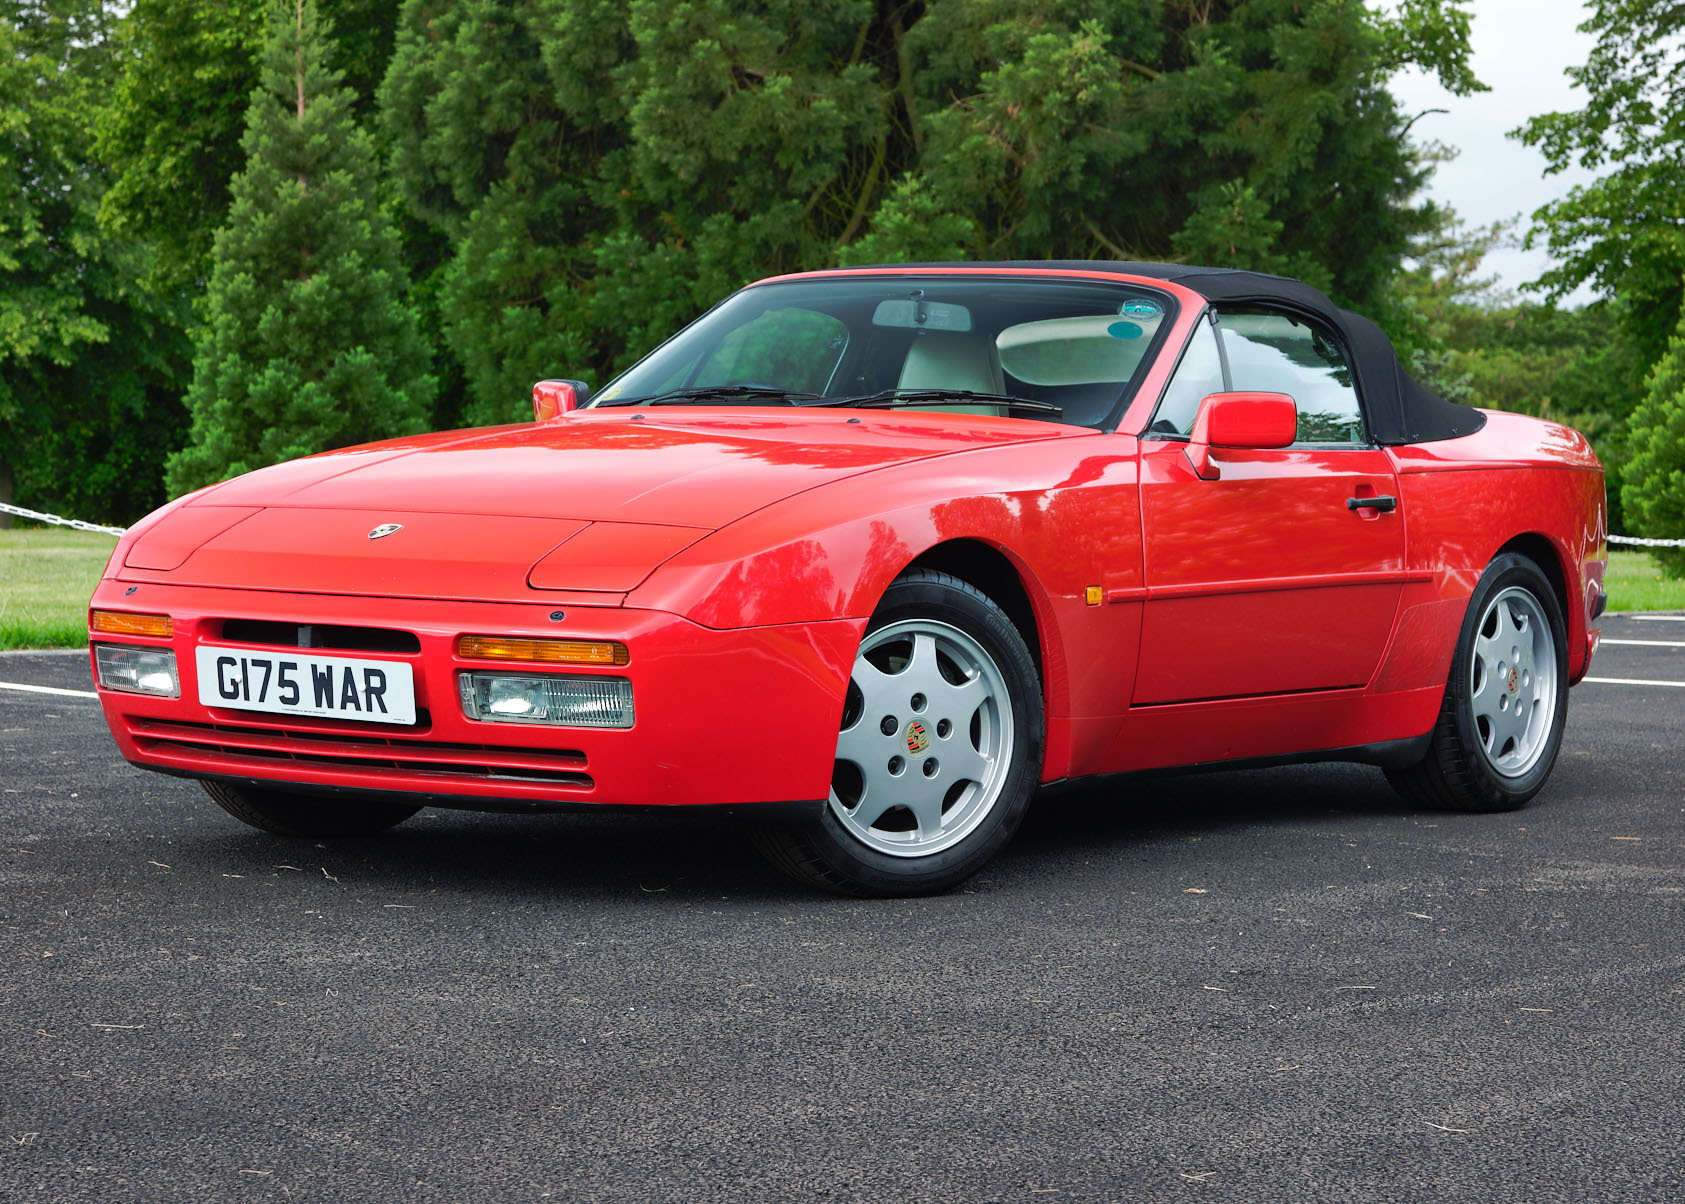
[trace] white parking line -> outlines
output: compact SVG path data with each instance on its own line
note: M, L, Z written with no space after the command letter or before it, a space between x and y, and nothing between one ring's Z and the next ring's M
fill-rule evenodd
M97 693L89 691L84 691L17 683L10 683L0 682L0 690L7 690L91 699L98 699Z
M1593 677L1589 676L1581 679L1585 682L1603 684L1615 684L1649 686L1674 687L1685 688L1685 681L1673 681L1642 679L1612 678Z
M1662 621L1685 622L1685 615L1636 614L1623 616L1638 621Z
M1685 642L1675 641L1616 639L1604 638L1599 641L1600 645L1646 646L1654 647L1685 648Z

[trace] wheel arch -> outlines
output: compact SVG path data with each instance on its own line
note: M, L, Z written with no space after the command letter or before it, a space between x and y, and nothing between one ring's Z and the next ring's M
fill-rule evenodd
M1042 628L1024 578L1026 572L1006 552L981 540L961 537L936 544L918 555L903 569L927 568L947 573L971 584L1000 606L1024 640L1046 689L1046 650L1043 645Z
M1062 777L1068 758L1068 723L1059 717L1069 713L1071 683L1053 599L1033 569L1011 549L984 536L970 532L931 543L895 569L883 572L867 594L874 612L891 584L911 568L926 568L952 575L983 593L1004 612L1025 643L1039 680L1045 732L1043 769Z
M1536 564L1551 586L1567 629L1564 634L1568 650L1570 680L1575 680L1584 672L1583 649L1585 645L1587 624L1583 607L1576 595L1569 590L1569 580L1578 578L1577 569L1571 565L1562 549L1548 537L1535 530L1514 536L1498 549L1493 558L1506 553L1521 555Z

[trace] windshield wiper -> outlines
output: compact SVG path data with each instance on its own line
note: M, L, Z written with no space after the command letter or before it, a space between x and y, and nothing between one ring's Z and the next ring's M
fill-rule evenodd
M864 408L871 407L891 408L899 404L914 404L922 402L936 402L954 405L1002 406L1038 413L1061 414L1062 406L1003 394L957 389L896 388L857 397L829 398L803 403L808 405Z
M610 400L599 403L601 407L686 404L714 400L776 400L792 406L802 401L819 399L819 394L755 385L711 385L676 388L649 396Z

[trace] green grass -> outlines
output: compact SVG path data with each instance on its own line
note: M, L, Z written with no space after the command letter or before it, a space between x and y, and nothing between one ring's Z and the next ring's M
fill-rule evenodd
M59 529L0 529L0 649L78 647L86 645L86 606L114 545L114 537ZM1685 580L1665 579L1655 561L1645 551L1612 551L1606 577L1612 611L1685 610Z
M0 530L0 649L74 647L87 645L86 606L116 542L113 536L54 528Z
M1632 611L1685 610L1685 580L1664 577L1660 567L1649 553L1638 550L1612 550L1605 578L1610 597L1607 609L1619 612Z

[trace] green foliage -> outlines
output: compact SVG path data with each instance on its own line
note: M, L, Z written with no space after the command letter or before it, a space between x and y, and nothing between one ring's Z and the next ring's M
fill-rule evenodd
M1378 22L1382 43L1381 64L1388 73L1412 62L1435 74L1444 88L1455 95L1464 96L1489 89L1474 76L1469 60L1470 13L1465 8L1464 0L1398 0L1391 19Z
M87 121L110 79L109 28L103 7L65 0L25 3L0 2L0 497L15 494L37 508L71 510L119 521L147 511L159 492L162 459L180 427L180 407L171 386L181 369L185 348L169 320L135 286L147 263L141 247L103 234L95 220L104 178L92 164Z
M959 258L1190 258L1301 274L1352 305L1378 309L1407 246L1437 215L1411 198L1423 177L1384 79L1410 61L1468 92L1467 19L1462 0L1413 0L1386 18L1351 0L1265 0L1187 5L1145 0L934 0L919 7L854 0L684 0L407 0L380 106L405 207L443 241L445 259L421 268L436 290L441 331L466 375L462 416L472 421L519 418L533 378L606 375L730 289L758 276L837 264Z
M373 141L355 125L351 92L324 60L329 38L311 0L280 1L271 10L261 81L251 97L244 141L247 163L234 182L229 220L216 236L206 307L208 318L196 341L193 382L186 401L192 417L190 444L168 462L168 483L177 493L279 460L374 438L422 430L435 388L407 301L396 239L379 205Z
M1629 526L1621 505L1620 483L1627 457L1627 422L1643 393L1644 363L1620 302L1600 302L1574 309L1518 301L1477 276L1481 258L1506 235L1502 225L1471 231L1449 221L1422 250L1418 268L1398 278L1396 309L1408 317L1407 360L1414 375L1437 394L1465 404L1526 414L1568 424L1588 435L1607 472L1612 530L1623 531Z
M1621 295L1629 304L1628 316L1647 364L1660 359L1681 313L1681 281L1685 279L1685 174L1685 63L1679 52L1685 30L1685 8L1675 0L1588 0L1590 16L1580 28L1598 39L1586 64L1567 73L1590 97L1585 109L1535 116L1516 135L1543 152L1553 172L1577 164L1603 175L1592 184L1573 187L1565 198L1537 210L1528 244L1543 240L1560 263L1540 279L1556 298L1588 281L1607 296Z
M439 235L441 260L428 274L441 332L464 371L466 394L452 416L471 423L518 419L533 379L588 371L595 339L587 281L623 268L648 290L649 309L629 303L606 320L653 325L674 315L670 282L642 275L649 255L631 232L617 242L611 232L634 221L626 136L627 106L616 74L630 55L626 13L618 3L409 0L404 7L392 61L380 94L384 127L392 148L391 168L408 210ZM687 319L695 309L681 301L676 312Z
M1268 206L1251 185L1234 179L1221 186L1189 217L1180 230L1171 236L1171 244L1178 257L1193 263L1248 263L1258 270L1287 271L1287 266L1278 248L1284 223L1270 216Z
M100 157L112 167L113 180L101 203L101 217L108 231L148 241L154 249L162 274L186 286L205 277L213 233L227 207L228 185L241 163L238 139L247 100L256 81L256 41L262 30L262 0L136 0L116 32L123 59L109 102L99 110L95 129Z
M970 217L947 210L920 175L905 175L894 184L868 230L859 239L838 249L839 266L855 266L886 262L933 262L964 259L968 248L978 241L977 227Z
M1685 538L1685 318L1648 378L1646 395L1631 418L1630 453L1622 489L1622 498L1627 512L1644 535L1653 538ZM1654 548L1657 559L1673 577L1685 577L1685 548Z
M227 214L232 179L244 162L241 140L249 98L258 82L268 0L134 0L114 31L117 72L110 94L94 117L98 154L112 172L112 184L100 203L100 219L108 231L146 242L155 251L160 286L196 291L208 277L213 236ZM400 0L325 0L322 7L335 26L328 64L341 71L357 99L357 116L367 117L391 52Z

